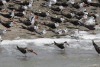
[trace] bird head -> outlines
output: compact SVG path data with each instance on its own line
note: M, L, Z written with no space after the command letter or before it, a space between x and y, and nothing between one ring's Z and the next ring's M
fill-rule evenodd
M16 12L15 9L14 12Z
M69 46L70 45L66 42L68 41L63 42L65 43Z
M84 4L83 2L83 6L86 6L85 2Z
M29 15L34 15L32 13Z

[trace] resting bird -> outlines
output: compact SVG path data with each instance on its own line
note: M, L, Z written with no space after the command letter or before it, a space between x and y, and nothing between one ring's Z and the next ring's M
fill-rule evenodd
M92 41L93 45L99 56L100 52L100 47L99 47L95 44L93 40Z
M15 24L17 23L13 21L9 21L5 23L1 22L1 24L7 28L7 32L8 31L12 31L11 30L8 30L8 27L10 29L10 27L11 27Z
M27 27L22 25L22 28L27 30L31 31L31 35L33 31L35 33L38 28L38 26L33 25L35 26L31 26Z
M37 55L38 54L34 52L33 49L30 49L26 47L27 48L18 47L17 45L17 49L22 53L25 54L25 58L26 57L26 53L31 52Z
M64 53L65 51L65 44L69 46L69 45L66 41L63 43L56 43L54 40L54 45L55 45L61 49L64 49Z

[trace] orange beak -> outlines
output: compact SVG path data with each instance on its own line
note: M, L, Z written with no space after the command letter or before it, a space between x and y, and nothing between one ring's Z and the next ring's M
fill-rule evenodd
M100 28L100 25L99 26Z
M34 51L33 53L37 55L36 51L35 53Z
M32 1L31 0L31 2L32 2Z
M82 4L85 6L87 4Z
M38 16L35 16L35 20L37 17Z
M32 15L31 13L30 15Z
M15 24L16 24L16 22L12 22Z
M86 20L84 18L81 20Z
M67 45L69 46L68 42Z
M49 12L48 11L48 13L49 13Z
M14 12L16 12L15 9Z

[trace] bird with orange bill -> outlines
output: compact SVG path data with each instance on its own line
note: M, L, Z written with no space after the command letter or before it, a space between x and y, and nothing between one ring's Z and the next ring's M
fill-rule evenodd
M33 53L37 55L37 53L32 50L34 49L27 48L29 47L24 48L17 46L17 48L21 53L25 54L25 58L26 57L26 53Z
M64 43L56 43L54 40L54 45L55 45L61 49L64 49L64 53L65 51L65 46L68 45L69 47L69 45L66 40Z

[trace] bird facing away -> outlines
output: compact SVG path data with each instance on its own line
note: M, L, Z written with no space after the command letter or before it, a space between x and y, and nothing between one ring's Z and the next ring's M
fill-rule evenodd
M95 44L93 39L92 41L93 45L99 56L100 52L100 47L97 47L99 46Z
M64 53L65 51L65 44L69 46L69 45L66 40L64 43L56 43L54 40L54 45L55 45L61 49L64 49Z
M26 47L27 48L18 47L17 45L17 49L22 53L25 54L25 58L26 57L26 53L31 53L29 52L36 54L37 56L37 53L33 51L34 50Z

